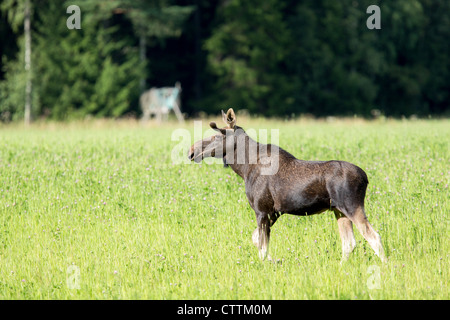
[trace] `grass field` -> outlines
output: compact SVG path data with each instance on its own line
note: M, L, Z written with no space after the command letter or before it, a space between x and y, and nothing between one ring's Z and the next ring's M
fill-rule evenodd
M370 180L366 198L366 211L370 222L380 234L389 262L383 265L355 228L357 247L347 262L341 265L341 244L334 215L329 212L310 217L282 216L273 227L269 251L275 262L261 261L250 239L256 225L254 213L247 203L243 182L232 170L221 165L174 164L171 154L178 142L170 139L178 124L140 126L133 122L101 122L58 124L37 124L29 128L14 125L0 126L0 299L449 299L449 232L450 120L364 122L360 120L338 120L331 122L301 120L289 122L270 120L244 120L237 123L247 129L279 129L279 144L299 158L307 160L337 159L352 162L365 170ZM191 133L193 142L194 125L191 120L183 126Z

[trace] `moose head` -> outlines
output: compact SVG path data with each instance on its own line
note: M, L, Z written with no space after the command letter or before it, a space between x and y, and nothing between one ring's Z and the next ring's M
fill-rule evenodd
M187 156L191 161L200 162L205 158L210 157L223 158L225 166L227 165L227 149L229 154L234 150L236 142L237 136L244 131L236 125L236 115L231 107L226 114L222 111L222 119L227 126L223 128L218 128L215 122L210 123L211 128L219 133L196 142L191 146Z

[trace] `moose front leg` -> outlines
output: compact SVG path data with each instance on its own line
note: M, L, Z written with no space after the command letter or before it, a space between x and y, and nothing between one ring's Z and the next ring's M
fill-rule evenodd
M270 235L270 228L268 234L263 228L257 227L252 234L252 241L254 245L258 248L259 254L259 256L263 261L267 255L268 260L272 260L271 259L270 255L267 254Z
M258 249L260 260L264 260L267 256L268 260L272 260L268 252L270 236L270 228L275 222L278 216L276 215L271 215L263 213L257 213L257 221L258 227L254 231L252 235L252 241Z

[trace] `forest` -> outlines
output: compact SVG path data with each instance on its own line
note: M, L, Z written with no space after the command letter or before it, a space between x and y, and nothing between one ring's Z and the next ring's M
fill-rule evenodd
M450 70L450 2L445 0L398 0L394 1L364 0L300 0L89 0L67 1L43 0L0 0L0 122L42 119L65 120L93 117L119 118L124 117L139 118L142 114L138 103L141 93L149 88L173 86L178 80L182 87L182 112L189 116L215 113L228 107L247 110L250 114L286 118L308 115L316 117L336 116L443 117L449 116ZM381 29L369 29L366 23L371 14L366 11L372 4L380 7ZM68 28L71 15L67 10L72 4L80 8L80 28Z

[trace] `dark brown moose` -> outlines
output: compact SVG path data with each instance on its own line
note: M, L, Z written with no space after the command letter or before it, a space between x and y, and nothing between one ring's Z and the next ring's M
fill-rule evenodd
M364 207L364 202L368 180L366 173L360 168L350 163L343 161L308 161L300 160L278 146L261 144L250 138L241 127L236 125L236 115L231 107L226 114L222 110L222 117L228 127L218 128L215 122L210 122L210 127L219 133L194 143L189 150L188 156L190 160L198 162L207 157L222 158L225 166L229 166L240 176L244 179L246 194L250 205L256 214L257 227L252 236L253 243L258 247L260 259L264 260L268 255L270 229L279 217L284 213L303 216L321 213L327 210L333 211L337 220L342 244L342 261L346 261L356 245L353 230L353 223L384 263L386 259L379 234L372 227L365 214Z

